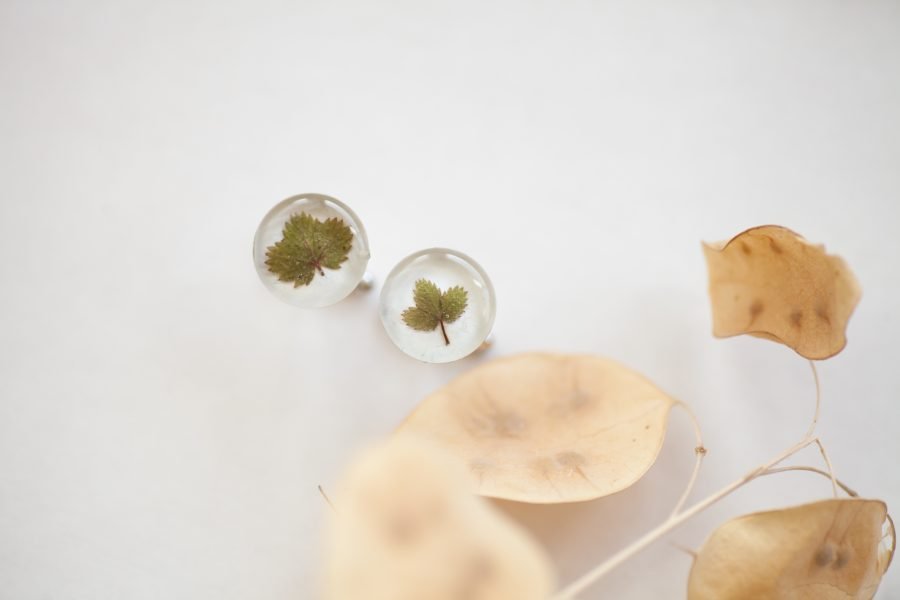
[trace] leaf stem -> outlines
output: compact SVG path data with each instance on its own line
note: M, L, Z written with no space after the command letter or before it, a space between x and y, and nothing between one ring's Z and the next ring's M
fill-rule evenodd
M446 332L444 321L443 319L439 319L441 320L439 321L442 334L445 341L445 345L449 345L450 341Z
M813 434L819 418L821 396L818 376L814 363L810 362L816 386L816 400L815 411L811 425L802 439L763 464L750 471L742 477L685 510L671 514L666 520L637 540L568 585L555 595L552 600L571 600L601 578L627 560L638 553L661 537L712 505L758 477L769 472L772 468L811 444L821 444Z
M815 364L812 360L808 360L813 375L815 386L816 395L815 408L813 419L808 430L807 429L806 437L811 437L817 425L820 416L821 396L821 389L819 377Z
M330 499L321 485L317 485L320 494L325 501L335 513L337 513L337 509Z
M830 479L832 474L824 470L810 466L800 465L802 466L789 466L785 467L771 468L759 474L759 476L763 476L792 471L806 471L818 474ZM851 497L858 497L859 493L838 479L834 479L835 483Z
M823 444L817 436L815 442L825 463L831 480L834 498L838 498L838 486L837 479L835 476L833 466L830 460Z
M800 450L815 442L815 438L805 438L767 462L747 473L747 474L685 510L670 517L661 524L572 583L567 586L556 595L552 600L570 600L608 573L664 535L692 517L756 478L777 464L788 458Z
M694 451L696 457L693 469L685 489L669 516L675 516L682 508L689 497L698 477L702 462L707 452L703 442L701 429L698 420L690 407L682 401L676 400L674 405L683 409L690 419L695 430L696 444Z

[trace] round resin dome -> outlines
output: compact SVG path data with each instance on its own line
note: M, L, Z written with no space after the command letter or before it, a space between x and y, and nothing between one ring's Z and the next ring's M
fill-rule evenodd
M370 255L366 233L357 215L341 201L325 195L309 193L290 197L279 203L266 214L256 231L253 246L254 265L261 280L267 289L280 299L292 305L307 308L325 307L342 300L356 288L364 276Z
M385 280L380 299L380 314L382 322L390 338L406 354L421 361L435 363L450 362L465 357L477 349L491 332L496 312L494 289L485 271L473 259L457 251L441 248L435 248L414 253L397 264Z

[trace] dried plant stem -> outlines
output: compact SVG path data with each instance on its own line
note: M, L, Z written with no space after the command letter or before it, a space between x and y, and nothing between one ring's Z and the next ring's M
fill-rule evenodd
M674 542L670 544L675 548L681 551L690 556L694 559L696 559L698 555L698 552L692 549Z
M838 496L838 489L837 480L834 474L834 469L823 444L818 437L814 440L817 445L825 463L831 480L833 490L833 494L836 499Z
M693 425L697 444L694 449L696 458L692 472L684 491L670 514L670 517L676 515L683 507L691 493L698 477L702 462L707 452L702 437L702 433L699 422L691 408L682 401L675 401L675 406L682 408L690 419Z
M825 477L831 479L833 474L819 468L808 466L788 466L786 467L771 468L759 474L759 476L763 476L792 471L806 471L816 473ZM840 480L834 478L834 483L839 487L844 490L847 495L851 497L858 497L858 493Z
M820 414L821 400L821 389L819 377L815 364L812 360L808 360L813 375L815 386L816 396L814 416L809 428L804 436L808 438L812 436L817 426Z
M758 477L769 472L772 468L801 450L813 444L817 444L826 460L836 491L837 485L831 467L820 441L814 435L820 412L821 397L819 379L814 363L810 361L816 388L816 399L814 416L811 425L802 439L763 464L755 468L737 480L681 512L676 511L665 521L649 532L564 588L554 596L552 600L571 600L605 575L660 538L694 516Z
M811 437L817 426L820 414L821 400L821 388L820 381L815 363L811 360L808 360L812 372L815 384L816 396L815 411L813 419L807 432L806 437ZM816 442L825 463L832 482L833 493L836 498L838 495L838 487L832 464L821 441L817 437Z
M687 509L670 517L661 524L613 556L566 587L555 596L553 600L570 600L621 564L670 531L674 529L692 517L756 478L774 466L815 442L815 438L805 438L769 461Z
M322 497L325 501L335 513L337 513L337 509L331 501L321 485L318 485L318 490Z

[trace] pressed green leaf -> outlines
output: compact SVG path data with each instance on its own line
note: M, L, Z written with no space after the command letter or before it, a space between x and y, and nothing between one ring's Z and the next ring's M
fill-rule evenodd
M321 221L304 212L290 217L284 226L281 240L268 248L266 264L269 271L278 276L280 281L293 283L294 287L309 285L317 274L325 276L324 267L336 271L347 260L352 246L353 234L350 228L340 218L331 218Z
M412 307L407 309L402 313L402 317L405 323L413 329L420 331L432 331L439 325L439 319L435 316L417 307Z
M416 280L413 296L415 306L407 308L401 315L404 322L411 328L418 331L434 331L439 325L446 345L450 343L444 325L455 321L465 312L467 305L467 291L459 286L455 286L442 293L439 287L431 281L424 279Z
M467 293L465 289L459 286L450 287L441 297L442 317L445 323L451 323L457 320L465 310L467 306Z
M321 262L324 267L335 270L340 268L341 264L348 259L348 255L352 246L353 234L349 227L345 225L341 219L329 218L318 227L322 252L322 258Z
M420 279L415 283L414 300L416 307L433 316L439 321L441 314L441 291L437 285L428 280ZM437 321L435 324L433 328L437 326Z

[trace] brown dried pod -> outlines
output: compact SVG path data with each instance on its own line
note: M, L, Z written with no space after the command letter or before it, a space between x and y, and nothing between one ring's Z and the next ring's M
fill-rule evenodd
M481 495L533 503L559 503L594 499L625 489L641 478L655 461L664 440L668 415L674 401L642 376L613 361L593 356L528 353L491 361L465 373L424 400L400 426L399 431L419 433L441 445L468 468Z
M872 598L890 562L895 534L884 503L878 500L852 499L831 499L790 508L752 514L737 518L718 528L699 551L691 571L688 586L688 600L867 600ZM884 529L888 530L891 540L886 545Z
M432 444L406 436L395 436L392 440L366 452L350 469L338 491L327 556L326 597L330 600L457 600L463 598L474 600L547 600L555 587L555 578L549 560L530 535L472 492L470 479L461 467Z
M846 344L845 330L850 317L862 294L855 277L841 257L827 254L823 246L809 243L802 236L784 227L769 225L748 229L727 242L703 245L709 273L709 291L712 307L714 336L728 337L746 333L780 342L808 359L826 359L840 352Z

